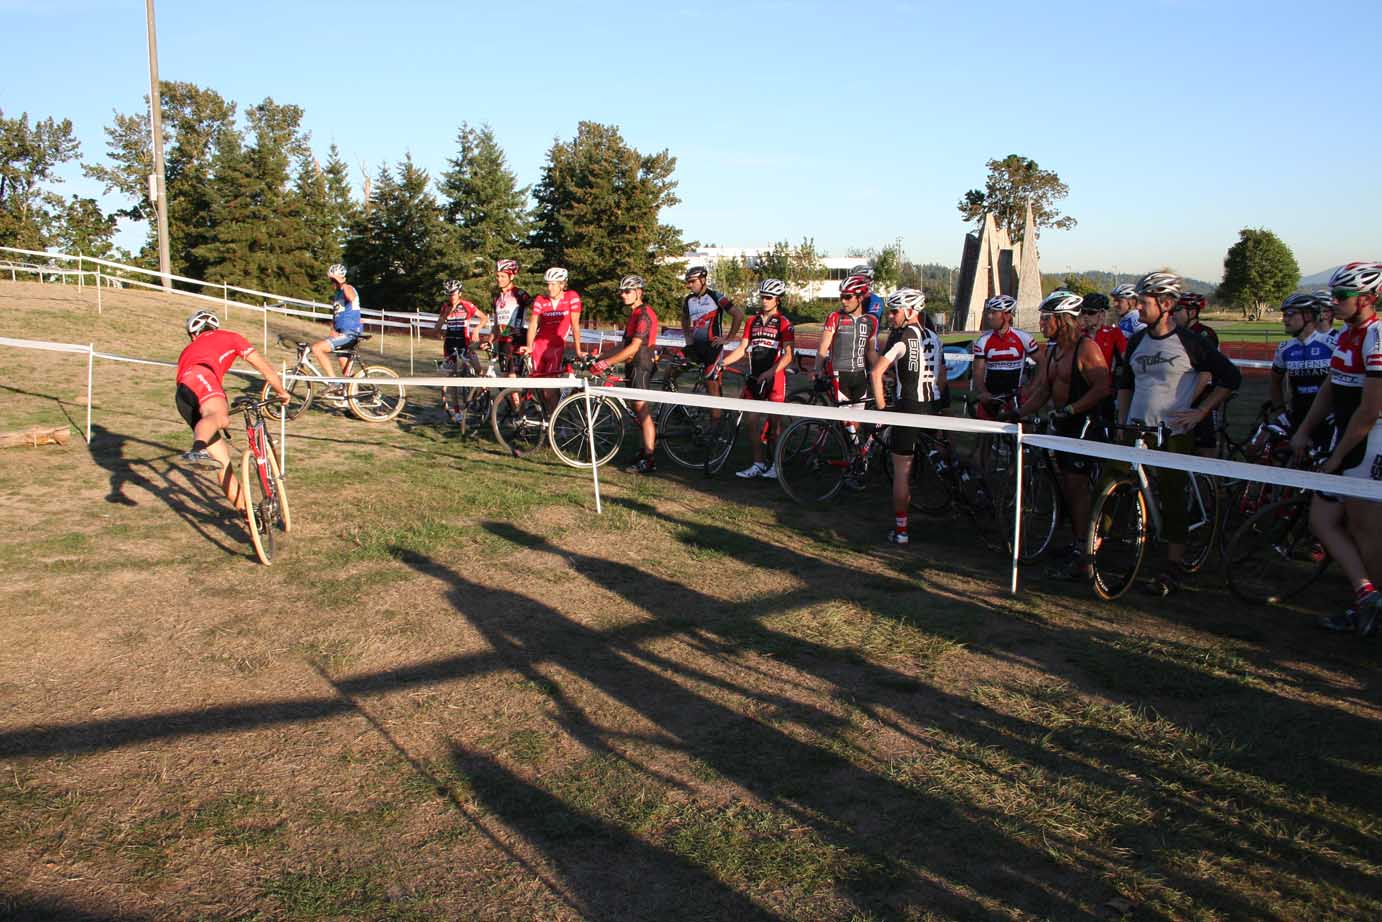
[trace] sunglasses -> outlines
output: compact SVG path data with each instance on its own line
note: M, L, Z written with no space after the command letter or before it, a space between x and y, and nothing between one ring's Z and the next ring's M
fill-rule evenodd
M1361 291L1339 288L1331 289L1331 297L1336 302L1342 302L1359 295Z
M841 294L838 298L842 301L858 300L858 296L851 294Z

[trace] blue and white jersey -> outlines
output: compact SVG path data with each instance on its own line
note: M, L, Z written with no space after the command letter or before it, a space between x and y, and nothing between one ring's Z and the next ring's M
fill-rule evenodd
M1125 337L1130 341L1135 334L1146 327L1146 324L1142 322L1136 310L1131 310L1119 318L1117 326L1123 332Z
M344 286L333 294L331 301L333 317L333 329L339 333L349 333L358 334L363 332L363 324L358 293L352 286ZM347 290L354 295L354 300L348 299Z
M875 293L871 293L864 302L864 311L875 318L881 331L884 325L884 320L885 300L879 295Z
M1327 378L1334 345L1327 334L1313 332L1303 341L1294 337L1280 343L1273 358L1272 369L1274 373L1285 376L1290 384L1292 416L1298 420L1303 418L1323 382Z

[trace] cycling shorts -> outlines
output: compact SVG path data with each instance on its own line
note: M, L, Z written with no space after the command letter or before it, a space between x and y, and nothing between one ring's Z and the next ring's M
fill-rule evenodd
M1360 479L1376 481L1382 481L1382 423L1373 426L1366 441L1361 462L1355 466L1341 472L1345 476Z
M855 372L837 372L834 376L834 391L837 404L843 406L858 406L866 403L869 397L870 385L868 373L860 370Z
M643 389L651 389L652 377L653 370L651 365L639 365L633 362L629 362L624 364L624 374L627 387Z
M747 378L743 389L740 395L742 399L761 400L772 402L784 402L786 393L786 373L780 373L770 376L766 373L755 379Z
M1106 432L1095 412L1070 417L1057 423L1053 429L1053 434L1065 437L1099 442L1106 441ZM1097 464L1098 459L1086 455L1057 451L1055 455L1056 464L1061 473L1086 474Z
M707 341L698 339L693 340L684 347L684 354L687 359L707 367L713 364L723 353L723 345L713 345Z
M179 396L184 388L192 395L198 408L206 401L213 398L227 399L223 387L214 370L204 365L193 365L186 369L178 378Z
M329 336L326 340L331 349L338 351L342 351L354 346L359 340L360 334L353 332L339 332Z
M538 376L556 376L561 372L565 349L564 341L545 340L541 338L536 338L533 343L531 352L533 367L533 375Z
M197 424L201 419L200 402L195 392L185 384L179 383L176 388L175 399L176 408L189 427L195 430Z
M916 444L919 431L917 427L896 425L891 427L891 450L893 454L909 456L914 454ZM918 414L926 412L930 405L916 400L906 399L898 402L887 409L891 412Z
M464 361L469 352L469 343L467 339L459 337L445 337L443 344L443 354L445 359L450 359L458 352Z

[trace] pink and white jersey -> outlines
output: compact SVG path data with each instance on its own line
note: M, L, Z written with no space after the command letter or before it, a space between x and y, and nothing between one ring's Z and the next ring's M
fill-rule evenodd
M537 296L532 302L530 322L537 325L536 338L553 342L563 342L567 337L574 322L578 321L582 306L580 295L574 291L567 290L555 302L546 295Z

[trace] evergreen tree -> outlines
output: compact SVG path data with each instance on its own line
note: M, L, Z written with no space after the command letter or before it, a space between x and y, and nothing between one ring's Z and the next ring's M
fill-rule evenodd
M71 120L55 121L52 117L30 124L28 113L23 113L18 119L6 118L0 109L0 244L29 249L45 249L66 206L62 198L47 187L51 184L62 181L55 176L56 167L79 156L79 144L74 137Z
M462 254L483 263L491 263L500 257L517 257L529 233L528 187L518 188L515 175L509 170L504 154L487 124L475 129L464 123L457 134L458 156L449 160L449 169L443 173L438 183L443 198L446 221L456 229L455 241Z
M532 241L547 265L562 265L570 271L572 287L582 292L593 317L620 321L625 313L617 296L618 280L625 274L636 273L645 277L648 302L664 317L670 317L683 291L679 258L687 251L678 228L659 222L660 210L676 204L674 172L676 161L666 150L647 156L628 146L616 127L581 121L574 140L554 143L534 195L537 203Z
M396 175L385 165L374 179L371 205L356 222L346 246L346 264L351 267L352 279L368 299L368 306L399 311L434 310L441 299L440 288L454 264L454 252L442 209L430 190L431 180L427 172L415 165L408 154L398 166Z

